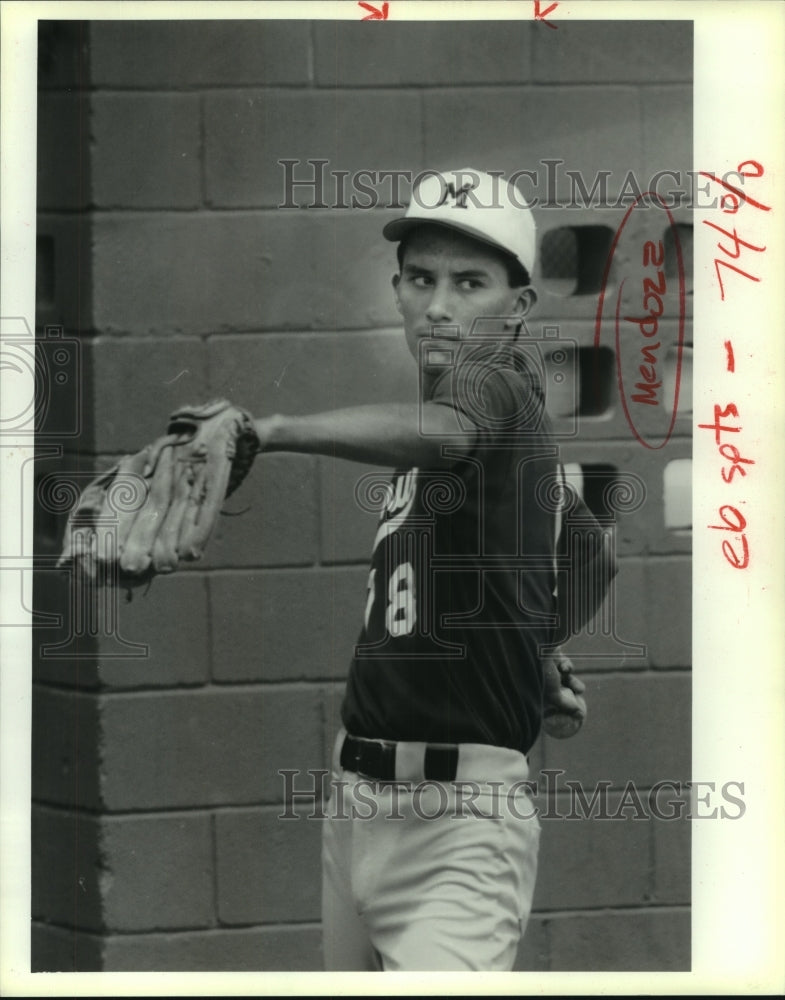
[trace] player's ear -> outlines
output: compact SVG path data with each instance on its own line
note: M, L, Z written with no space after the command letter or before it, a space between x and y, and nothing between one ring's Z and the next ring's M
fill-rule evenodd
M524 318L534 306L537 300L537 294L533 287L527 286L519 289L513 307L512 313L505 321L505 330L514 332L514 339L516 339L523 325Z
M522 317L527 315L535 305L537 301L537 294L535 290L532 286L526 286L521 288L518 295L517 304L518 312Z
M402 309L400 301L400 293L399 289L401 277L399 273L395 273L392 277L392 281L391 281L394 292L394 295L397 311L402 314Z

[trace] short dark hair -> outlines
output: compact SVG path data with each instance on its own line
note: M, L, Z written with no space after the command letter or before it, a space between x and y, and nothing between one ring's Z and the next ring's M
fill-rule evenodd
M508 281L511 288L526 287L531 284L530 276L527 270L516 258L498 249L497 254L500 261L505 267L507 271ZM402 271L406 245L411 233L401 239L397 246L396 250L399 272ZM492 250L497 250L489 245Z

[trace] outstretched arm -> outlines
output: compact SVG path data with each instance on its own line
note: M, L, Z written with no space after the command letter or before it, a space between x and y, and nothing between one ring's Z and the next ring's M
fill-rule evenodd
M420 404L371 404L301 416L277 415L255 419L254 423L261 442L260 451L283 451L319 454L366 463L393 467L414 466L431 467L448 466L473 449L477 432L462 425L455 410L451 406L430 402ZM445 456L442 445L449 445Z

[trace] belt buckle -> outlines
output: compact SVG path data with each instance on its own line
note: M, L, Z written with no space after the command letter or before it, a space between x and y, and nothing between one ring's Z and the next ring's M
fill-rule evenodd
M394 777L394 762L395 744L390 744L380 740L358 738L347 734L341 754L342 765L345 769L353 772L364 778L375 782L387 780L386 756L390 749L393 751L393 779Z
M350 767L348 769L353 771L358 774L361 773L360 769L363 757L362 746L358 741L353 740L352 744L349 749L350 753L349 758Z

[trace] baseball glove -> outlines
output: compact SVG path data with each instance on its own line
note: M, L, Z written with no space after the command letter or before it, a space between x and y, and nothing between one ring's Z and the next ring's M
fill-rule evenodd
M216 522L224 499L237 489L250 469L260 444L250 414L225 400L215 400L200 406L181 408L171 415L166 434L135 454L126 456L114 467L94 479L83 491L68 520L59 565L71 563L94 584L116 583L129 589L149 581L157 574L173 572L181 562L200 560Z

